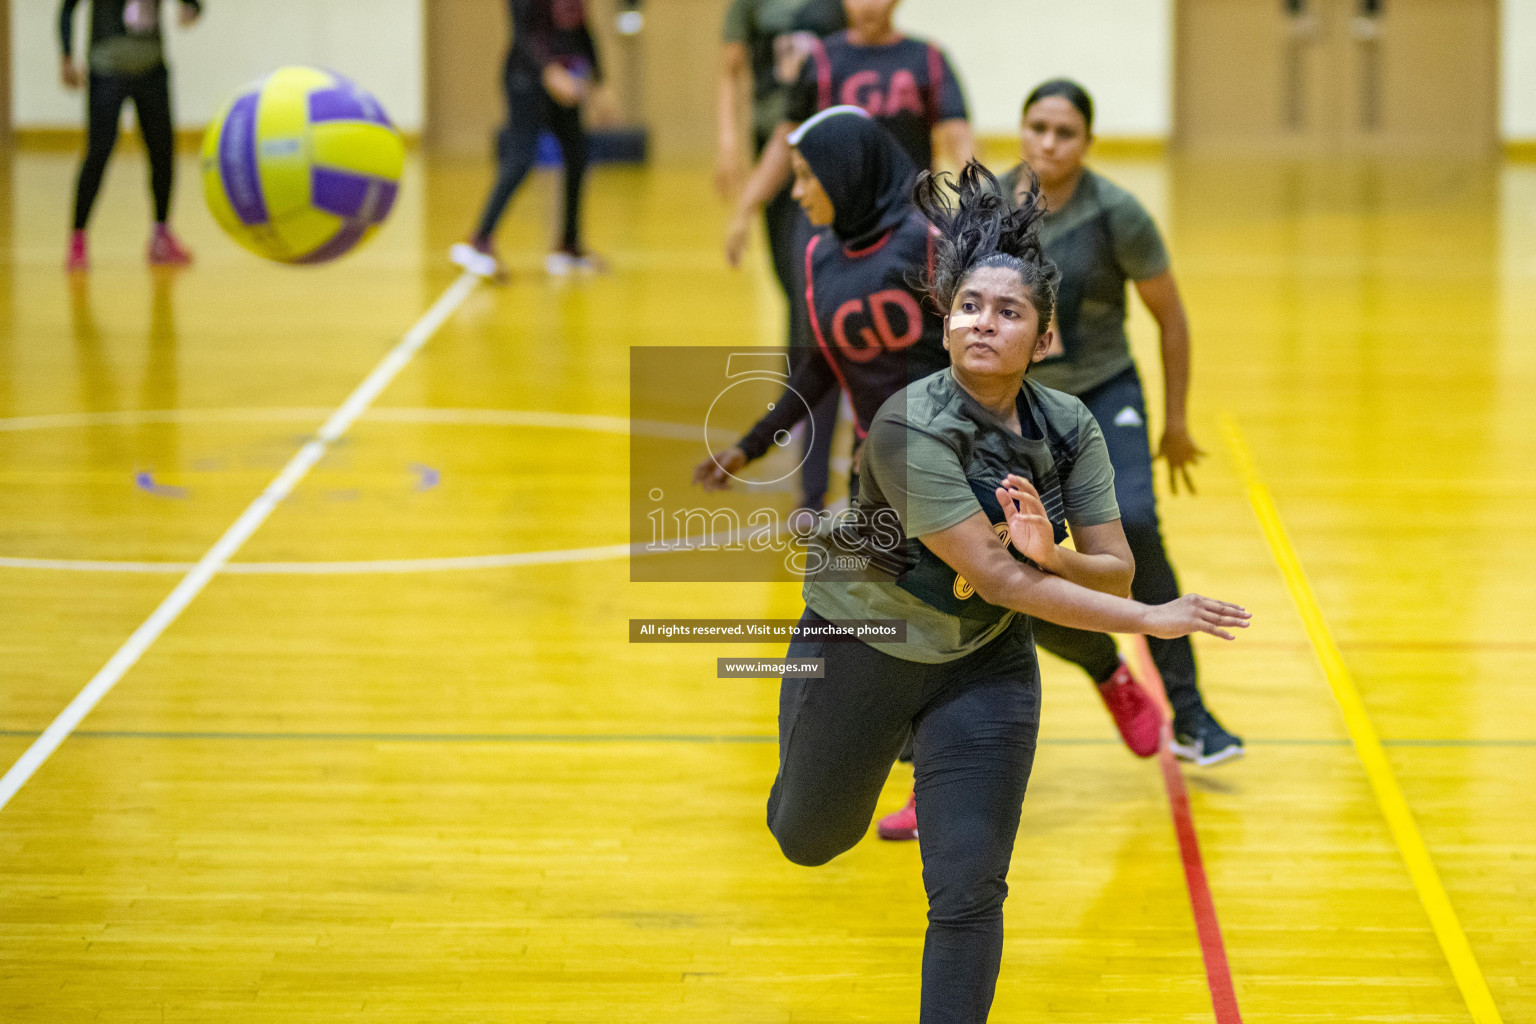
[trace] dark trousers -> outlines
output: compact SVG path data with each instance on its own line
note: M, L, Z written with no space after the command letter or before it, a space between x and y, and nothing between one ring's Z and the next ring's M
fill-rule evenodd
M121 114L125 101L132 99L149 160L156 221L164 224L169 213L174 177L174 138L168 70L162 65L149 71L133 75L90 73L87 91L88 128L86 153L78 174L74 219L74 230L83 230L87 225L109 160L118 138Z
M540 83L519 73L506 75L504 85L509 120L497 137L498 175L476 230L476 239L490 239L511 199L535 163L540 132L546 129L552 132L560 147L564 168L564 213L562 247L570 252L581 253L580 214L583 181L588 161L588 140L581 121L580 107L566 107L556 103Z
M766 233L776 276L786 296L788 311L786 334L793 370L805 358L820 358L810 327L805 298L804 254L813 230L803 211L791 195L791 187L787 185L765 206L764 217ZM813 407L803 450L806 457L801 469L802 500L808 505L819 508L823 504L828 486L832 433L835 428L840 392L834 390ZM756 151L760 155L767 141L766 135L756 138Z
M918 829L929 910L923 959L921 1024L979 1024L987 1019L1001 963L1006 878L1037 742L1040 702L1038 669L1027 621L1020 617L1007 633L962 659L933 665L902 660L859 642L837 643L798 639L789 646L789 658L825 658L824 679L784 678L781 687L779 722L780 766L767 805L768 826L791 862L820 866L853 846L866 834L892 762L909 734L914 734ZM824 621L807 608L801 624Z
M1134 366L1079 397L1091 410L1103 433L1115 474L1115 488L1122 524L1136 564L1131 596L1145 604L1160 604L1176 599L1182 592L1163 545L1153 489L1153 461L1148 438L1145 402L1139 377ZM1084 631L1036 620L1034 630L1038 646L1084 668L1097 683L1109 678L1119 664L1113 640L1105 634ZM1192 646L1187 637L1167 641L1148 637L1148 644L1176 715L1202 707Z

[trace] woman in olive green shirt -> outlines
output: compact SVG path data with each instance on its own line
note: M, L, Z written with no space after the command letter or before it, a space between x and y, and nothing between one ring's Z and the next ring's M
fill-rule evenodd
M1164 426L1156 457L1167 461L1171 491L1193 490L1191 468L1203 454L1189 434L1185 407L1189 381L1189 326L1166 248L1153 220L1133 195L1086 167L1083 161L1092 141L1093 104L1089 94L1073 81L1055 78L1036 87L1025 100L1021 138L1025 162L1001 178L1006 196L1028 187L1025 168L1038 175L1049 211L1041 223L1041 244L1062 275L1056 319L1061 333L1050 355L1035 371L1039 382L1081 398L1101 426L1115 471L1117 500L1136 567L1131 593L1139 600L1155 604L1178 596L1179 583L1164 546L1156 504L1145 400L1125 329L1127 281L1159 325L1165 394ZM1081 666L1099 686L1130 748L1145 757L1157 751L1163 715L1133 684L1111 638L1101 633L1047 626L1038 635L1039 646ZM1187 639L1150 639L1148 645L1174 711L1172 750L1184 759L1204 766L1242 755L1242 739L1226 730L1205 705L1198 683L1193 647Z
M823 659L824 678L784 678L780 695L780 767L768 803L768 824L789 860L806 865L824 864L862 839L893 760L911 732L920 841L930 910L923 960L922 1022L982 1022L988 1014L1000 965L1006 876L1038 734L1040 690L1031 627L1033 616L1074 627L1171 637L1201 631L1228 639L1249 617L1235 605L1191 595L1154 607L1127 599L1133 568L1114 497L1112 472L1098 427L1080 401L1026 381L1026 372L1050 349L1056 275L1037 238L1042 207L1036 189L1017 210L1009 210L991 175L973 161L953 188L956 206L931 174L920 175L916 202L940 231L929 291L946 316L945 341L953 365L896 393L875 417L863 450L858 501L811 549L805 612L788 657ZM905 619L905 640L876 644L828 638L829 620ZM1060 545L1070 524L1075 550ZM868 569L843 571L863 559Z

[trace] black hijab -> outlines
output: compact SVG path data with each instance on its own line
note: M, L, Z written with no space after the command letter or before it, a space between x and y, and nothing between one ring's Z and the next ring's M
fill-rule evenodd
M808 120L790 136L790 141L809 165L834 207L833 233L849 248L864 248L901 222L913 209L909 192L917 170L895 138L857 106L836 106L823 111Z

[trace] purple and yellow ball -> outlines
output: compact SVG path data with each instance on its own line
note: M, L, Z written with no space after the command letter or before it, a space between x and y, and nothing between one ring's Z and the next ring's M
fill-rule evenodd
M284 263L313 264L335 259L362 244L376 232L393 207L404 162L404 141L376 98L339 75L307 67L284 67L242 90L211 123L202 142L202 169L207 201L216 220L241 245L259 255Z

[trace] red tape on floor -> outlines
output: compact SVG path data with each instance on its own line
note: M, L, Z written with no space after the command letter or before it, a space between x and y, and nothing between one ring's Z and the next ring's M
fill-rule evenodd
M1171 724L1165 723L1158 757L1178 841L1183 868L1217 1024L1241 1024L1241 1018L1215 905L1201 855L1187 788L1178 762L1169 745ZM1162 682L1144 638L1138 635L1134 640L1133 655L1139 679L1152 695L1162 703L1166 715L1169 711Z

